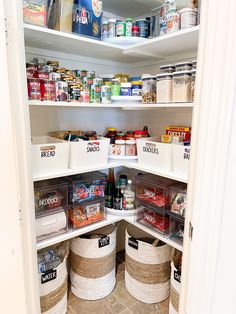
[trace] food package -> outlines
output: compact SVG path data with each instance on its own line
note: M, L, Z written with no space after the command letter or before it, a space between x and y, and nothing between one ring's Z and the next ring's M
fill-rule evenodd
M99 39L101 38L102 13L102 1L98 0L75 0L74 3L72 19L72 31L75 33L92 37Z
M47 24L48 28L61 31L68 32L72 32L72 16L73 6L74 0L50 0L48 1Z
M175 0L176 4L176 9L179 10L183 9L184 8L191 8L193 9L198 7L198 1L196 0Z
M24 22L27 23L36 25L41 26L46 26L46 1L48 0L23 0L23 12Z

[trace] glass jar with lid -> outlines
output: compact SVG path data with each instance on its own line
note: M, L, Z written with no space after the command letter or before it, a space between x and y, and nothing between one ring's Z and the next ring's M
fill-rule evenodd
M172 101L175 102L190 102L191 100L191 71L180 71L178 72L174 72L173 75L173 84Z
M147 74L146 76L146 74L142 76L142 103L156 103L156 76L151 75Z
M191 102L194 102L195 88L196 71L196 70L197 69L194 69L190 72L192 73L191 82Z
M173 77L171 73L162 73L157 75L157 102L160 103L168 103L172 102L172 91L173 81Z

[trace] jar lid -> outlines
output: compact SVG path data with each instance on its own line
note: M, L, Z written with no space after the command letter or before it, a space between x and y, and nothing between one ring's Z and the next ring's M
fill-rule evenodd
M134 134L138 135L142 135L146 134L146 132L142 130L136 130L135 129Z
M185 75L191 76L192 72L191 74L191 71L179 71L172 73L173 77Z
M132 81L132 83L131 81L132 85L142 85L142 82L140 81Z
M182 63L177 63L176 62L175 67L188 66L192 67L192 63L190 62L180 62Z
M160 69L170 68L173 68L174 70L175 66L174 64L169 64L167 65L162 65L161 64Z
M117 131L117 128L112 127L108 127L107 130L109 131L113 131L111 132Z
M142 80L147 80L151 79L156 80L156 76L152 75L148 75L150 74L146 75L146 74L142 76Z
M111 19L108 20L108 23L116 23L116 19L111 18Z
M130 145L129 144L131 145L136 144L136 140L135 139L133 140L126 140L126 144Z
M196 75L196 69L192 69L191 71L192 75Z
M197 62L197 60L193 60L192 63L192 64L196 64Z
M149 23L149 21L145 19L139 19L134 22L141 22L146 21L144 22Z
M125 140L116 140L115 143L116 144L122 145L123 144L124 145L125 144Z
M172 73L160 73L162 74L157 74L156 78L157 76L157 79L166 78L171 78L172 80L173 76Z
M137 77L133 76L135 77L130 77L130 81L132 82L133 81L140 81L141 80L141 76L135 76Z
M121 87L126 87L127 88L131 87L131 83L129 82L125 83L121 83Z

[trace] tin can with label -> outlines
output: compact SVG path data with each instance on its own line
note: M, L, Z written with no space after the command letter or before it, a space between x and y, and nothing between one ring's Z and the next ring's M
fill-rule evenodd
M68 83L64 81L56 81L55 83L56 99L58 101L68 101Z
M68 87L69 101L74 101L78 102L81 101L81 85L76 83L72 83L74 82L70 83L69 82Z
M111 86L105 85L103 85L101 91L101 95L102 103L110 104L111 102Z
M41 80L41 99L44 101L54 101L56 100L55 87L55 81L49 80Z
M58 81L61 79L61 74L56 72L52 72L50 73L49 74L49 80Z
M29 78L27 79L28 87L28 96L29 100L41 100L41 92L40 79L36 78Z
M100 103L101 101L101 85L94 85L94 100L93 98L94 103Z

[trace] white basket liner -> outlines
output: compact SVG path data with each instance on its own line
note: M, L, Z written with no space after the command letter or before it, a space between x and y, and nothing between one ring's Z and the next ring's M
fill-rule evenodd
M169 314L178 314L178 313L174 308L172 305L171 301L169 304Z
M129 275L127 271L125 271L125 282L126 288L131 295L138 300L142 302L150 304L160 302L164 300L169 296L170 283L169 279L167 282L158 284L148 284L142 283L136 280Z
M66 314L67 312L67 292L62 299L53 307L48 311L42 313L45 314Z
M174 278L174 271L178 271L177 270L175 267L173 261L171 264L171 283L174 288L176 291L176 292L180 294L181 284L182 283L180 283L176 280Z
M87 300L95 300L103 298L110 294L113 290L115 286L116 283L115 268L110 273L102 277L95 279L88 278L82 277L76 274L71 270L70 271L71 286L71 290L73 294L80 298Z
M99 238L93 239L87 239L78 237L71 240L70 245L70 249L77 255L79 255L86 258L99 258L108 255L114 251L116 247L116 228L113 226L106 226L106 227L96 230L96 233L102 233L108 231L106 234L110 237L110 244L101 248L98 248L98 244ZM90 232L93 233L95 232Z
M56 268L57 272L57 276L56 279L54 279L43 284L41 284L41 275L39 272L38 280L39 278L39 282L40 296L44 296L55 290L61 286L64 282L67 277L67 268L66 264L67 258L64 258L63 262Z
M128 226L126 230L126 251L127 255L136 261L141 263L148 264L159 264L167 262L170 260L171 251L171 247L168 245L163 245L159 247L155 247L152 245L148 243L142 241L138 241L138 250L135 249L128 245L128 241L129 237L134 237L135 239L139 237L146 237L153 238L154 242L155 238L138 229L133 227L134 226Z

